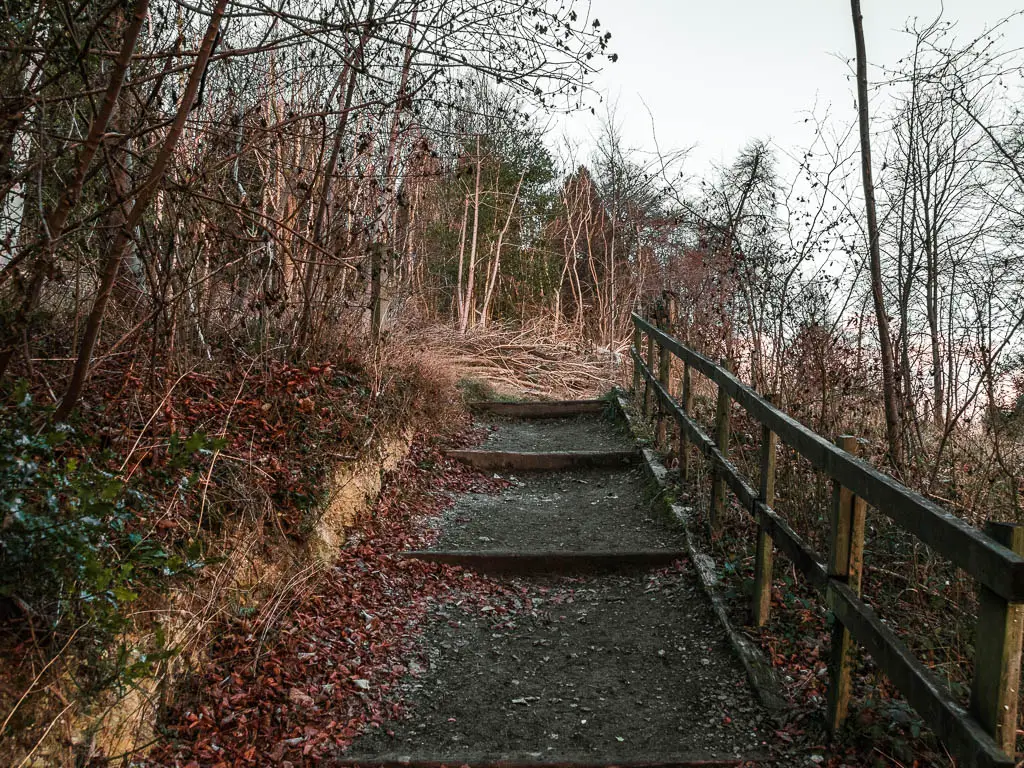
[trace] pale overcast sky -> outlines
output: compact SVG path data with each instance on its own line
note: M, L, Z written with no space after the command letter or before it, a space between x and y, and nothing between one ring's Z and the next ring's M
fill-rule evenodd
M652 148L650 121L644 101L651 110L662 150L697 145L685 167L689 174L700 174L710 162L727 163L750 138L769 138L786 148L807 144L806 112L817 104L820 112L830 105L833 116L844 121L854 119L854 86L844 59L853 57L854 45L849 1L843 0L592 0L591 12L612 35L611 48L620 58L596 78L595 87L618 106L618 115L629 145ZM1021 0L862 0L869 64L892 64L909 51L910 37L900 32L909 17L932 20L945 5L944 19L958 21L957 37L966 40L1021 8ZM589 112L568 117L559 128L584 150L597 127ZM1019 18L1006 29L1008 46L1024 45L1024 25Z

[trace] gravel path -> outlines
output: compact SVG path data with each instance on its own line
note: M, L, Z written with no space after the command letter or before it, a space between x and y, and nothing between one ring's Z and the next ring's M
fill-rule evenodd
M680 534L664 526L645 495L640 468L610 470L596 469L535 473L507 476L512 485L498 494L466 494L445 515L441 534L434 548L441 550L602 551L684 548Z
M688 562L684 560L670 568L641 574L576 577L520 577L501 580L506 598L493 604L456 600L435 604L420 643L420 658L409 661L410 672L394 694L405 703L407 716L362 736L350 749L346 757L437 760L613 761L757 758L767 755L771 721L758 702ZM683 548L679 533L666 527L650 510L640 469L528 473L508 478L512 485L496 495L466 494L441 518L437 550L626 550ZM624 449L631 446L616 426L598 417L525 422L498 421L482 447L492 450Z
M359 754L434 759L604 760L753 757L764 752L766 719L697 584L685 571L650 575L511 582L523 595L521 608L512 614L493 616L452 605L438 606L425 636L422 676L408 679L402 692L412 706L411 717L371 734L356 744Z
M476 421L479 425L488 427L492 430L478 448L482 450L507 451L513 452L526 451L540 452L581 450L596 451L630 450L634 446L624 427L600 416L578 416L580 417L527 420L499 419Z

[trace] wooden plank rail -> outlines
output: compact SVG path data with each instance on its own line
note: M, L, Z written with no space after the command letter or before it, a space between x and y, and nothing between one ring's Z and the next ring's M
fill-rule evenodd
M793 419L743 383L723 365L718 365L634 313L634 344L630 352L634 363L634 396L643 384L644 415L651 416L653 402L679 426L680 461L690 443L711 463L713 477L729 489L758 523L758 575L752 608L755 623L762 624L768 613L772 548L780 550L824 597L835 618L829 696L829 726L835 731L843 723L849 694L849 651L853 641L861 645L964 766L1014 766L1013 741L1017 713L1007 714L1006 701L1017 696L1024 614L1024 558L1014 550L1024 551L1024 535L991 537L852 455L857 441L847 435L836 445ZM976 579L992 606L981 619L998 649L975 658L975 690L970 711L957 703L946 688L859 596L865 511L869 504ZM762 427L762 439L773 449L776 440L785 443L835 482L828 566L771 507L774 491L774 450L762 449L760 490L755 491L728 458L728 430L721 425L732 401L737 401ZM716 436L710 437L692 417L690 371L697 371L718 385ZM670 396L660 354L666 350L684 363L683 405ZM642 353L644 334L647 338L646 362ZM720 489L713 501L721 503ZM652 370L657 359L660 371Z
M776 548L782 551L797 566L812 585L821 590L827 586L828 578L822 558L810 549L781 516L760 500L752 487L748 485L736 467L721 454L713 440L702 432L698 424L685 413L671 398L668 393L655 382L655 393L667 407L686 434L689 441L710 461L720 468L726 483L744 508L749 509L757 521L765 527L773 539ZM655 380L642 359L633 356L642 374L649 381Z
M634 314L634 322L657 343L662 344L690 366L717 383L755 419L775 432L779 439L834 479L1005 599L1012 602L1024 602L1024 558L996 542L977 529L862 461L855 458L776 408L741 382L732 374Z

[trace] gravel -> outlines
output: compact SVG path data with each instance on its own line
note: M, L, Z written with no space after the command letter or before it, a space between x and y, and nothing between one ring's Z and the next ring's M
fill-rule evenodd
M625 761L733 758L755 759L767 755L772 719L757 700L688 562L684 558L670 568L645 573L578 577L521 577L498 580L495 602L453 599L434 604L409 672L393 694L405 704L406 717L367 733L350 748L347 757L468 761L476 759ZM569 551L683 548L680 531L670 528L651 510L639 468L535 473L507 476L512 485L497 494L466 493L439 521L440 533L435 548L444 550ZM499 419L481 447L490 450L620 450L631 445L616 425L599 417L518 422Z
M630 450L634 447L624 427L609 419L599 416L581 416L577 417L527 420L498 419L487 421L478 420L476 424L489 428L490 432L478 448L484 450L519 452L523 451L544 452L579 450L598 451Z

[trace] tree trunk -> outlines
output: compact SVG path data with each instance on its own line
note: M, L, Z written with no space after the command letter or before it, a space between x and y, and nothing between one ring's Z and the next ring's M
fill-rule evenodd
M898 399L896 392L893 353L888 319L883 293L879 233L872 172L867 84L867 67L862 15L860 0L850 0L856 47L858 104L863 182L869 241L869 257L872 295L879 337L881 359L884 408L890 461L898 468L902 465L903 454Z
M520 177L511 202L505 224L499 234L495 248L495 253L490 276L486 287L481 316L482 324L486 326L489 315L489 310L499 273L501 253L504 238L508 231L526 172L524 170Z
M465 250L465 239L468 223L469 195L467 194L464 201L464 207L459 245L459 255L456 290L456 302L457 314L456 319L461 329L462 318L464 314L465 298L462 285L463 281Z
M149 0L139 0L124 36L121 48L112 68L110 79L99 110L91 125L76 164L74 172L56 206L45 218L43 249L33 265L31 281L19 309L0 342L0 377L4 375L19 341L29 332L29 320L37 305L46 279L50 272L56 247L71 211L80 197L86 176L99 147L115 108L140 31L147 18Z
M154 196L181 135L197 95L217 38L221 20L228 0L217 0L174 120L170 127L147 178L137 193L124 225L117 232L104 258L100 285L89 316L70 382L53 418L58 421L65 420L76 405L86 378L104 314L120 265L131 242L132 234L141 221L143 214Z
M477 165L475 181L474 204L474 217L469 260L467 281L463 313L460 323L460 333L465 334L473 317L475 308L474 289L479 221L481 173L482 167L482 159L480 155L480 139L478 135L476 142L476 157Z
M927 260L926 283L926 312L930 337L933 395L932 416L935 427L941 431L944 425L943 363L941 354L939 334L939 284L938 239L934 230L927 232L925 244Z

